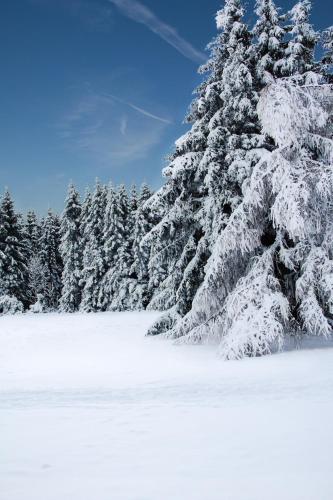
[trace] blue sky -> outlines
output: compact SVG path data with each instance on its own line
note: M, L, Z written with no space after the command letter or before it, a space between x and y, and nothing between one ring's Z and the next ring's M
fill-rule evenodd
M203 50L215 33L214 14L223 2L215 0L19 0L2 0L0 23L0 85L1 95L0 122L0 186L10 188L20 209L36 208L41 213L50 207L61 211L65 192L70 179L82 190L97 177L106 182L111 179L116 183L148 182L157 188L161 183L161 170L176 138L187 129L182 123L185 112L192 98L192 91L199 81L196 69L205 56ZM330 0L316 0L314 9L313 21L318 29L333 23L333 8ZM289 0L282 0L279 5L289 8L294 4Z

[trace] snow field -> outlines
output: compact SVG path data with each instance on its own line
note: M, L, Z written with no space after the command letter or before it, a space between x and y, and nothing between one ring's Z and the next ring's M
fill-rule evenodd
M333 442L332 424L333 410L333 344L265 357L234 362L223 362L216 357L216 348L207 346L176 346L161 338L145 338L144 333L158 315L144 312L140 313L124 313L21 315L2 317L0 321L0 500L268 500L331 500L333 488L331 469Z

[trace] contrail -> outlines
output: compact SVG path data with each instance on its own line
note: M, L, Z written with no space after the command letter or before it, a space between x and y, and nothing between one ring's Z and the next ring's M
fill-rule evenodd
M172 46L185 57L197 63L201 63L206 60L205 54L194 47L186 40L179 35L176 29L160 20L151 10L137 0L107 0L111 3L117 6L120 11L126 16L134 21L144 25Z
M130 102L119 98L116 96L112 94L107 93L103 93L102 96L109 99L114 100L129 107L146 116L161 122L169 124L172 123L170 120L163 118L151 113L146 110L142 108L137 106Z

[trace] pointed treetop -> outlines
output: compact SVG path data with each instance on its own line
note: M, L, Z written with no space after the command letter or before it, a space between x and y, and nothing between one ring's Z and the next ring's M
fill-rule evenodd
M316 65L314 59L314 51L319 37L317 33L310 22L310 18L312 5L310 0L302 0L295 5L291 10L289 14L292 24L291 30L290 32L292 37L288 45L286 52L288 60L288 66L289 74L293 75L297 74L301 75L305 73L316 69Z
M276 6L273 0L256 0L255 9L258 19L254 27L253 32L257 39L256 50L256 55L258 60L257 67L257 73L260 81L264 85L272 81L272 77L279 76L284 52L284 38L286 31L282 26L282 17L279 13L279 10Z
M216 24L218 29L226 31L230 30L233 23L238 20L239 21L243 17L244 13L244 9L241 0L226 0L225 5L222 9L217 12L216 17Z

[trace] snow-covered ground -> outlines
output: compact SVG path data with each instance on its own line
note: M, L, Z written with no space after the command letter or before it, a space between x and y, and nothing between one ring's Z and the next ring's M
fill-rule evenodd
M333 496L332 460L333 456L333 347L329 344L318 349L311 348L240 362L221 362L211 347L176 346L160 338L144 338L144 332L157 315L153 313L107 313L92 315L25 315L0 318L0 500L310 500L331 500Z

